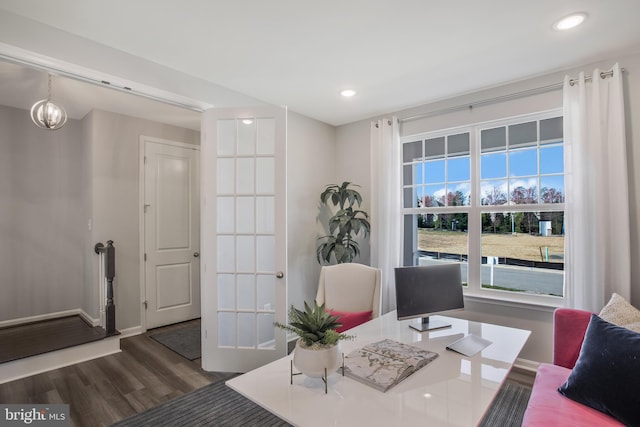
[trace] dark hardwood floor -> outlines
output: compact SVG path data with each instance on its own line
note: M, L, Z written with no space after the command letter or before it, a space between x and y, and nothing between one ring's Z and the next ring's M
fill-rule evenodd
M68 403L70 407L71 426L110 426L114 422L150 408L168 400L216 381L226 380L234 374L204 372L200 366L201 359L190 361L180 356L149 337L150 334L188 326L191 321L149 331L145 334L121 339L121 353L108 356L6 383L0 385L0 403Z

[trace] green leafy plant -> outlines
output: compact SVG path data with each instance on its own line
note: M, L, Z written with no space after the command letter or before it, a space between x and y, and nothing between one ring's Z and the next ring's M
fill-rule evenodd
M359 235L366 238L370 231L369 215L363 210L353 209L356 204L358 208L362 203L362 198L359 192L351 187L359 187L349 182L344 182L340 185L334 184L326 186L320 197L321 204L326 205L330 202L339 209L329 220L329 235L318 238L320 243L317 249L317 259L320 264L324 262L330 264L334 261L338 264L352 262L360 253L360 249L355 237Z
M342 333L338 333L335 329L341 326L337 316L331 314L325 310L325 304L318 306L317 301L310 305L305 301L304 304L304 311L297 309L292 305L289 311L289 324L283 324L279 322L274 322L275 326L293 333L300 337L306 347L326 347L336 345L340 340L353 339L353 336Z

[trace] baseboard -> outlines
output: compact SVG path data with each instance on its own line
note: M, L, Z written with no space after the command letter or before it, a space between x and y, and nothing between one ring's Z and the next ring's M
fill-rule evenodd
M121 329L117 330L120 332L120 338L124 338L133 336L138 335L143 333L142 327L140 326L137 326L129 328L120 330Z
M89 324L93 326L99 326L101 320L93 318L82 309L72 309L58 312L13 319L2 321L0 321L0 328L13 326L30 323L77 315L81 317Z
M113 336L102 340L39 355L0 364L0 384L71 365L120 352L120 336Z
M514 364L514 367L525 371L533 372L533 373L537 372L537 370L540 364L539 362L529 360L521 358L517 358Z

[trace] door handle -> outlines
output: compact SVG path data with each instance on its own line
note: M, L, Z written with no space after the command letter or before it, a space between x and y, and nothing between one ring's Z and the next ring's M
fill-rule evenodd
M280 279L284 277L284 273L281 271L280 271L276 273L276 278Z
M200 256L199 252L194 252L193 256L196 258L198 258Z

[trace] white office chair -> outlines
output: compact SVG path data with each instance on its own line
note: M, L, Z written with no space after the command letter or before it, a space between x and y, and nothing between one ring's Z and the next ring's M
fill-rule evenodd
M359 312L372 311L372 319L380 316L381 306L380 292L381 286L381 270L361 264L353 263L345 263L329 266L322 266L316 300L319 306L324 302L326 309L342 312Z

